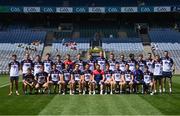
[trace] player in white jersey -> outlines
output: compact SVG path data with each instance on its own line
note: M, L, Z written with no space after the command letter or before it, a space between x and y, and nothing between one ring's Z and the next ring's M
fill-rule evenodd
M113 94L113 81L112 76L113 72L114 71L110 70L110 64L107 63L106 66L106 70L104 72L105 80L104 85L105 83L105 96L108 92L108 88L110 87L110 94Z
M152 54L150 53L148 53L148 56L146 60L146 65L147 65L150 72L153 73L153 64L154 60L152 58Z
M90 53L89 52L88 57L85 63L85 64L89 64L89 69L92 71L94 71L95 67L95 62L92 57L92 54Z
M126 68L125 69L126 62L124 58L124 54L123 53L120 57L119 65L120 69L120 70L124 72Z
M58 53L58 55L56 55L56 61L53 63L56 65L56 69L61 72L64 68L64 64L62 60L61 61L61 57Z
M124 72L124 77L126 82L125 86L126 84L126 88L129 87L129 93L131 93L133 88L133 84L135 84L133 82L134 78L133 73L129 68L129 64L126 64L126 70Z
M139 54L139 58L137 62L139 66L139 69L143 72L144 72L144 68L146 64L146 62L143 58L143 54Z
M115 69L116 59L115 61L114 54L112 53L110 53L110 56L108 62L110 66L110 70L114 71Z
M17 57L14 53L14 56L13 54L11 59L13 60L9 63L9 67L8 65L9 69L10 77L10 84L9 95L12 95L13 91L14 82L15 82L16 94L17 95L19 95L18 88L19 73L20 68L20 64L17 60Z
M44 71L49 74L52 68L53 63L51 59L50 61L50 55L51 54L47 53L44 61L43 60L44 67Z
M129 63L129 70L133 72L135 69L136 64L137 66L137 62L134 58L134 54L129 54L130 61L129 59L127 62L128 65Z
M159 92L162 93L162 62L159 55L157 55L156 54L155 59L153 63L154 71L153 73L154 77L154 93L158 92L157 91L157 83L160 83L158 84L159 86Z
M106 57L105 59L102 51L101 53L100 51L99 56L96 60L96 64L99 64L100 65L100 69L104 71L106 66L105 67L106 63L108 63L106 59Z
M166 80L168 80L169 86L169 92L172 93L172 73L176 72L175 71L175 66L172 58L169 57L169 55L168 51L164 51L164 57L161 58L163 65L163 73L162 71L163 77L163 83L164 81L163 86L163 92L167 91L166 90Z
M40 67L44 64L41 62L41 58L40 55L36 55L35 60L33 63L34 69L34 76L38 73L40 72Z
M84 63L82 59L81 58L81 54L79 52L76 57L77 58L73 63L75 64L73 65L78 64L79 66L79 70L83 71L84 69Z
M114 72L113 70L113 76L112 74L113 80L113 89L114 87L116 93L117 87L118 85L119 87L119 93L122 93L122 89L124 88L125 84L124 74L123 71L120 70L120 67L118 63L116 63L115 68Z

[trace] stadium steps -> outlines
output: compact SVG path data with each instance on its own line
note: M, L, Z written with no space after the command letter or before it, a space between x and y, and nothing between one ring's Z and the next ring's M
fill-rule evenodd
M143 45L144 50L144 54L143 52L144 56L148 54L148 53L152 53L150 54L155 55L153 53L150 45Z
M145 45L150 45L151 42L149 37L148 34L141 34L140 36L142 40L144 46Z
M52 46L48 45L49 46L45 46L44 49L42 56L44 57L47 53L51 53L51 50Z

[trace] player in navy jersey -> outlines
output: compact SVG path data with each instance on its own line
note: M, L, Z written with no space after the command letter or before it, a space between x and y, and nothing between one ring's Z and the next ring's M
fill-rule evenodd
M112 74L113 80L113 82L114 86L113 84L115 91L117 90L117 86L119 86L119 93L122 93L122 89L124 88L125 82L123 70L122 72L120 69L119 63L116 63L115 68L114 72L113 70L113 76Z
M40 93L42 89L42 93L44 93L44 91L48 89L48 85L47 81L48 73L47 74L44 70L44 68L42 65L40 68L40 72L36 74L35 79L36 82L35 89L39 90Z
M148 70L148 66L145 66L145 68L143 76L143 93L147 93L150 92L152 96L153 94L153 73Z
M35 60L33 63L34 69L34 76L38 73L40 72L40 68L43 64L41 61L41 57L38 55L36 55Z
M168 80L169 86L169 92L172 93L172 73L175 72L175 66L172 58L169 57L169 55L168 51L164 51L164 57L161 58L163 65L163 73L162 71L163 79L163 84L164 88L163 86L163 92L167 91L166 90L166 80Z
M143 78L143 71L141 70L139 65L137 63L135 71L133 72L134 78L134 92L137 93L139 92L139 85L142 85L143 86L142 80ZM143 93L143 89L141 92Z
M154 80L154 93L158 92L157 91L157 83L160 83L158 84L159 86L159 92L162 93L162 62L159 55L157 55L156 54L155 59L153 63L154 71L153 70Z
M134 54L129 54L130 61L129 59L127 62L128 65L129 63L129 69L130 71L134 71L135 69L135 65L136 67L137 62L134 58Z
M30 58L29 54L27 53L26 53L24 58L25 59L21 61L21 65L22 75L23 80L28 71L27 70L28 68L33 69L33 62ZM24 84L23 86L23 91L25 94Z
M56 62L55 60L56 69L61 72L64 68L64 64L62 60L61 62L61 56L60 55L56 55Z
M20 64L17 60L17 57L14 53L11 58L13 60L8 64L10 76L10 82L9 95L12 95L13 91L14 84L15 82L16 94L17 95L19 95L18 88L19 73L20 68Z
M52 89L53 86L54 88L54 93L56 93L56 90L58 86L59 88L59 94L60 94L62 89L63 93L64 96L65 92L64 87L65 82L64 81L62 77L61 79L60 72L61 71L58 71L56 66L57 65L53 64L52 68L52 72L51 70L48 76L48 80L47 78L48 82L49 93L51 93Z
M24 94L27 94L27 88L28 86L30 90L30 94L32 94L32 90L33 90L35 84L34 75L32 73L31 69L29 68L26 70L28 71L27 74L25 74L23 81L24 89L24 91L25 89Z
M125 71L125 66L127 62L126 62L124 58L124 54L123 53L120 57L120 59L119 63L120 69L121 71Z
M110 70L114 71L115 69L116 59L115 61L114 54L112 53L110 53L110 57L108 61L108 62L110 66Z
M154 60L152 58L152 54L150 53L148 53L148 56L146 60L146 64L148 67L149 71L153 73L153 64Z
M129 88L129 92L132 93L133 85L134 83L133 82L134 78L133 73L129 68L130 67L129 64L126 64L126 70L124 72L124 76L126 83L125 85L127 89L128 86Z
M106 65L106 70L104 72L105 80L104 84L105 82L105 96L107 94L108 90L109 86L110 88L110 94L113 94L113 81L112 76L113 72L114 71L110 70L110 65L108 62Z
M47 73L50 73L53 63L51 59L50 58L50 54L48 52L45 57L45 60L43 62L44 67L44 71Z
M83 82L82 84L82 73L80 69L79 68L79 64L76 64L74 68L74 69L71 74L70 87L70 95L73 95L75 92L76 86L79 85L78 87L79 93L80 95L83 90L82 89Z
M77 58L74 62L74 65L77 64L79 65L79 70L83 71L84 69L84 62L81 58L81 54L79 54L81 53L77 54Z
M144 68L146 64L146 62L143 58L143 54L139 54L139 58L137 62L139 66L139 69L144 72Z
M72 70L70 69L68 64L65 64L65 66L63 70L61 72L61 79L62 77L65 83L65 93L67 93L67 88L68 90L67 86L69 83L71 79Z
M98 64L96 64L96 67L94 71L93 72L92 82L93 84L93 95L97 94L95 93L96 85L98 86L98 92L100 88L100 94L102 95L103 94L104 82L105 78L104 73L104 71L100 69L100 65Z
M85 68L83 72L83 83L84 81L83 88L83 93L84 95L86 90L87 91L88 89L88 91L91 96L92 92L92 82L91 84L92 76L92 72L89 67L91 66L88 64L87 65L86 63Z
M85 64L89 64L89 68L92 72L93 71L95 66L95 62L92 57L92 54L90 53L89 52L88 57L85 63Z
M106 57L105 59L102 51L101 53L100 51L99 56L96 60L96 64L99 64L100 65L100 69L104 71L105 70L105 66L107 62L108 63L106 59Z

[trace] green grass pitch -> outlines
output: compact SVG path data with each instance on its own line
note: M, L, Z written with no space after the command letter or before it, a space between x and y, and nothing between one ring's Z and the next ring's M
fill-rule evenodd
M8 96L9 83L8 76L2 76L1 74L0 79L0 115L56 115L180 115L180 76L173 76L173 95L166 94L150 96L150 95L113 95L97 95L93 96L85 95L76 95L72 96L68 95L63 96L61 95L26 95L15 96L17 95ZM22 91L19 92L22 93Z

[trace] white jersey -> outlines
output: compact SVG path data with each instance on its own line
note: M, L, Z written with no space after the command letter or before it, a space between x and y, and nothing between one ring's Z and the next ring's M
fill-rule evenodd
M44 70L46 73L50 73L53 62L50 60L46 60L42 63L44 63Z
M125 67L126 63L125 61L120 61L119 63L120 69L121 71L125 71Z
M115 66L116 62L115 60L110 60L108 61L110 65L110 68L109 69L113 71L115 70Z
M161 76L162 74L162 62L159 62L155 61L154 64L154 70L153 74L156 76Z
M172 71L173 61L171 58L164 58L166 57L162 58L163 68L163 72L171 72Z
M99 58L98 57L97 62L100 66L100 69L104 71L105 70L106 60L105 58Z
M18 61L14 61L9 63L10 73L10 77L15 77L19 76L19 71L20 63Z
M21 62L22 68L22 72L23 74L27 74L28 71L27 71L29 67L31 69L33 64L32 61L33 60L27 59L29 60L24 60Z
M144 72L144 74L143 79L146 84L147 84L151 83L152 79L152 74L149 70L148 72Z
M121 80L122 71L120 70L114 70L113 72L114 80L120 82L118 81L122 81Z
M153 73L154 69L153 66L153 60L146 60L146 65L147 65L150 72Z
M36 76L36 74L40 72L40 67L44 64L41 62L34 62L34 76Z

